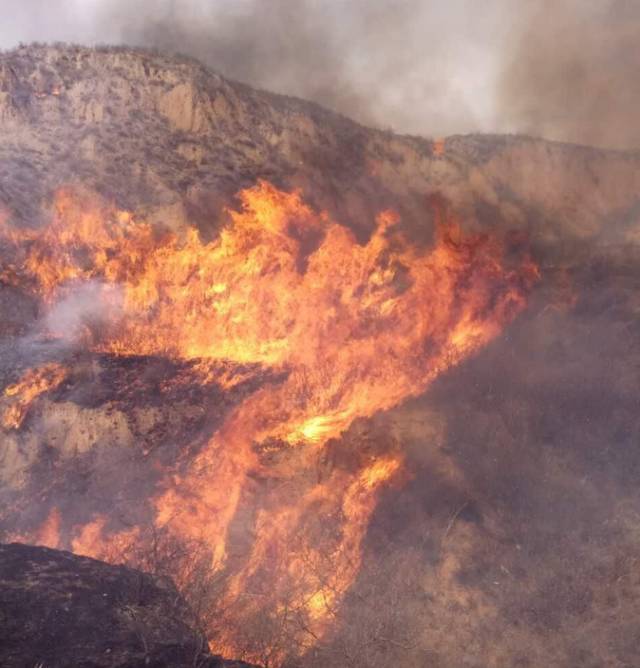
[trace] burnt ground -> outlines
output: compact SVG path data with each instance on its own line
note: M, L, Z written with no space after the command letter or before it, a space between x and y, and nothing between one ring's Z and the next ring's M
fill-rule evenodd
M5 540L12 536L33 535L55 508L62 520L59 528L61 544L66 544L77 526L93 522L99 515L108 517L107 531L147 525L155 513L149 504L169 472L178 473L188 465L234 407L270 378L258 368L245 365L227 366L223 364L212 370L213 379L204 378L191 363L177 362L158 357L130 357L84 352L52 342L39 343L19 337L0 342L1 376L0 391L19 378L26 369L54 360L64 365L70 371L63 383L37 398L29 409L19 430L5 430L2 434L0 531L5 531ZM225 372L242 375L242 379L231 391L221 388L214 377ZM9 402L0 395L0 411Z
M21 668L37 666L44 668L174 668L198 666L202 668L240 668L249 664L224 660L209 654L204 639L190 627L191 614L170 581L162 581L140 572L60 551L14 543L0 546L0 665L6 668Z

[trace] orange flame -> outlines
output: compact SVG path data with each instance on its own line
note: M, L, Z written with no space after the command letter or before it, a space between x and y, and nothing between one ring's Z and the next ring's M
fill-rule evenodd
M6 429L19 429L23 422L32 404L38 396L59 386L67 376L68 370L58 363L49 363L40 367L28 370L18 382L5 388L4 393L4 401L5 405L2 413L1 424Z
M181 238L160 232L132 217L66 191L57 196L53 224L39 231L0 230L18 260L3 273L53 303L80 282L95 281L120 287L121 301L112 310L106 302L106 326L88 340L93 349L119 354L149 354L200 360L205 374L208 360L259 364L283 374L241 403L183 474L168 477L155 502L156 524L184 540L204 540L209 546L212 563L225 566L230 573L223 597L225 626L211 633L217 645L236 655L242 648L238 639L243 619L264 609L282 610L293 586L297 594L296 612L304 616L310 639L321 638L338 603L358 572L362 540L381 489L401 469L401 457L393 449L371 461L360 462L354 471L335 470L323 483L301 482L300 470L310 466L319 449L346 430L356 418L369 417L423 391L435 377L491 340L523 307L537 272L530 262L507 270L500 243L487 237L467 237L450 224L440 224L435 245L427 250L407 243L392 212L381 213L369 242L360 245L349 230L312 211L297 193L284 193L263 182L240 193L241 211L230 211L230 223L213 242L203 243L194 229ZM277 476L289 493L271 494L255 516L255 538L246 555L235 562L229 558L229 531L243 498L254 494L250 477L257 472ZM78 531L73 549L100 557L109 543L103 517ZM320 511L335 520L341 530L324 544L317 544L305 529L309 517ZM262 453L270 450L300 453L288 469L274 474ZM270 589L256 599L245 594L262 580ZM281 661L287 648L275 649L269 661ZM257 651L244 657L261 659Z
M59 509L54 506L39 528L38 528L30 534L19 532L15 532L9 533L7 538L8 542L30 542L34 544L51 548L59 548L61 543L60 534L60 529L62 518Z

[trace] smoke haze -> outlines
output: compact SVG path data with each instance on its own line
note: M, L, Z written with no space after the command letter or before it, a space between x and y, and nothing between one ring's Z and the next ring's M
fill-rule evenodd
M524 132L559 140L619 148L640 148L640 125L635 121L640 99L640 3L635 0L561 0L557 2L490 0L479 4L470 0L432 1L299 0L241 1L165 0L132 3L121 0L27 0L19 5L3 0L7 6L0 32L0 46L8 48L20 42L61 40L83 43L122 43L181 52L194 56L225 75L262 88L311 99L367 124L407 133L433 136L469 132Z
M640 148L640 124L637 117L640 104L640 4L637 0L615 0L601 1L567 0L558 3L546 0L537 4L505 50L505 67L499 82L497 105L500 120L510 129L571 142L619 148Z

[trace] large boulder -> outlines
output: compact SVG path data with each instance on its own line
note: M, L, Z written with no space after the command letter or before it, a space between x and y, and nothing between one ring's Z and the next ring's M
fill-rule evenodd
M163 667L239 668L248 664L224 660L209 653L206 639L190 626L194 620L172 583L122 566L115 566L67 552L14 543L0 546L0 665L5 668L42 667L124 668Z

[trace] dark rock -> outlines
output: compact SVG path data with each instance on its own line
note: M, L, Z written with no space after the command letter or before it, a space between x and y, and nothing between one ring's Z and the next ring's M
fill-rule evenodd
M165 667L240 668L249 664L224 660L209 653L206 640L190 626L193 622L189 611L172 583L122 566L115 566L67 552L14 543L0 546L0 666L7 668L41 667L46 668L80 667L157 668Z

